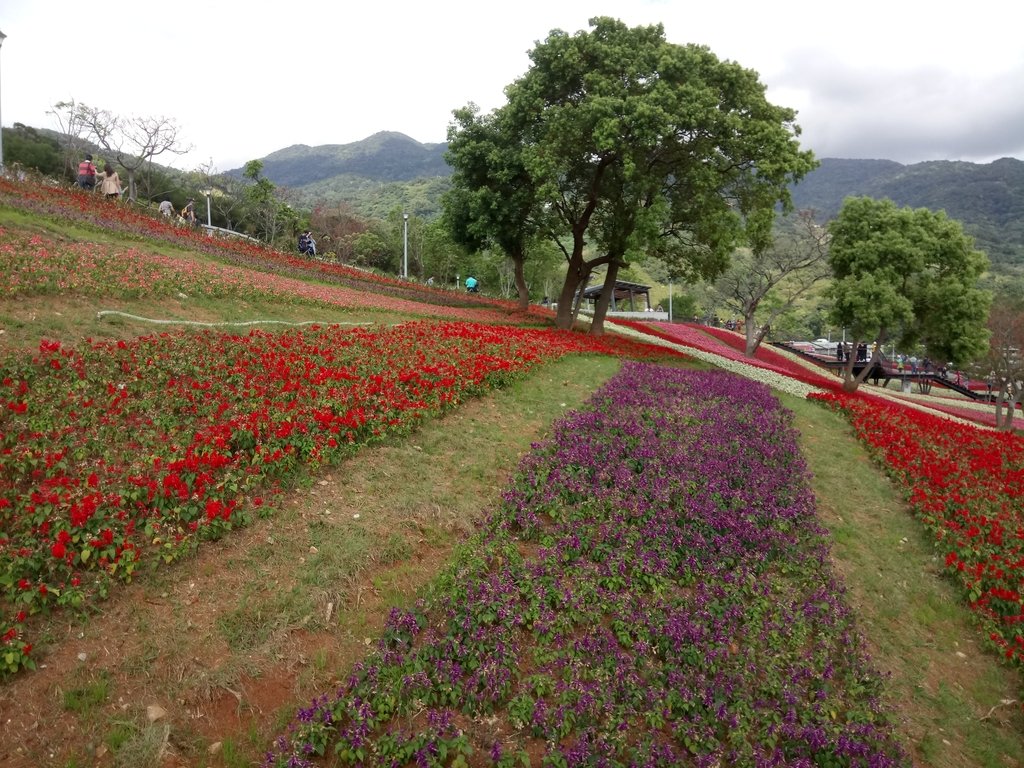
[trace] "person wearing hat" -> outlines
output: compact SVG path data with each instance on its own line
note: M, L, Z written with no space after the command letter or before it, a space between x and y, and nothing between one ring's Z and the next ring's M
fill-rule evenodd
M79 164L78 171L78 185L83 189L92 191L95 187L97 171L96 166L92 163L93 158L92 155L87 153L84 160Z

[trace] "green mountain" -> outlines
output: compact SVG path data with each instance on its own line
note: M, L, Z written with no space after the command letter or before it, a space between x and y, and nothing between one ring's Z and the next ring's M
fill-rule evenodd
M887 160L826 159L792 190L796 207L815 209L823 222L835 215L848 195L891 199L898 205L942 210L961 223L997 268L1024 269L1024 162L1007 157L985 165L955 161L930 161L909 165ZM298 144L263 157L264 175L275 184L288 190L298 204L308 207L343 202L363 216L379 218L398 207L429 219L440 211L439 199L447 187L451 170L444 160L447 144L423 144L399 132L381 132L355 143L312 147Z
M323 145L315 147L296 145L274 152L263 159L265 175L276 184L291 187L300 187L340 176L361 176L381 182L410 181L424 177L450 175L450 169L444 159L447 144L422 144L401 133L391 132L379 132L359 142L341 145Z
M908 165L885 160L827 159L792 190L794 203L799 208L813 208L823 221L835 216L847 196L866 196L891 199L896 205L945 211L950 217L963 223L964 229L976 239L978 247L986 252L995 266L1024 268L1024 162L1011 158L1003 158L987 164L952 161L931 161Z
M396 206L419 216L432 217L438 213L440 196L447 187L451 169L444 160L447 144L424 144L398 132L379 132L359 142L319 146L295 145L275 152L263 158L263 175L277 186L286 188L299 204L311 208L317 205L346 202L364 216L382 218ZM241 169L228 172L241 176Z

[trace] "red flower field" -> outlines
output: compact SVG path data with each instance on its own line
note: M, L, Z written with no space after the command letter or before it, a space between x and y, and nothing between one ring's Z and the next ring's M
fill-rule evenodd
M627 341L573 333L472 324L419 322L377 331L318 326L276 334L254 330L244 335L208 332L164 334L73 349L45 340L31 358L5 361L0 377L0 608L4 612L2 674L32 663L21 625L27 616L55 605L76 607L106 595L114 581L128 581L142 562L173 561L203 538L219 537L264 505L263 496L275 486L319 464L336 461L357 446L390 433L407 430L417 421L500 385L543 361L579 352L648 357L672 353Z
M897 405L837 393L811 396L846 414L859 436L900 484L908 489L909 502L916 516L931 532L949 575L959 584L969 604L983 622L989 638L1009 660L1024 664L1024 440L1020 436L974 428Z

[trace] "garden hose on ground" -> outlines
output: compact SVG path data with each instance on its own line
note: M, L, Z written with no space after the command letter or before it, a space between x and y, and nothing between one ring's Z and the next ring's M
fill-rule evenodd
M261 324L278 324L292 326L297 326L317 324L326 325L373 325L369 322L357 322L309 321L294 322L288 321L267 319L233 322L211 322L170 319L156 319L143 317L116 310L102 310L97 312L97 320L109 315L115 315L137 321L157 324L186 325L209 327L230 326L249 326Z

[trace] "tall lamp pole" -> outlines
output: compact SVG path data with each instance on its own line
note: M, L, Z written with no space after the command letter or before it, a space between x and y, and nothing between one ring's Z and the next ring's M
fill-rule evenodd
M208 227L212 227L211 210L211 190L207 189L209 190L205 190L208 226Z
M3 156L2 137L2 119L0 119L0 174L3 174L4 170ZM0 32L0 47L2 47L2 44L6 36L4 33Z
M403 278L408 279L408 222L409 216L407 213L403 215L404 224L403 239Z

